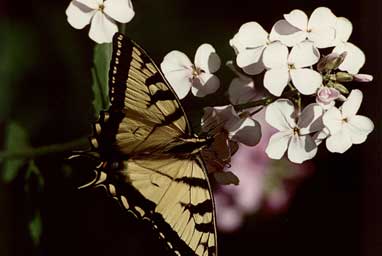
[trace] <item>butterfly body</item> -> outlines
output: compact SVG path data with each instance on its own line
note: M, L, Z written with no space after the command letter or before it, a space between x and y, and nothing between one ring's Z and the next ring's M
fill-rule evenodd
M198 137L193 134L185 113L175 93L152 60L148 56L145 51L132 41L117 33L113 39L113 51L109 74L109 93L111 106L107 111L101 112L99 120L93 126L94 133L91 139L93 150L99 154L100 163L96 169L97 177L91 182L83 186L102 186L125 208L139 218L149 221L170 250L176 255L195 255L206 256L217 255L215 215L214 204L206 170L199 151L210 145L213 139L208 137Z

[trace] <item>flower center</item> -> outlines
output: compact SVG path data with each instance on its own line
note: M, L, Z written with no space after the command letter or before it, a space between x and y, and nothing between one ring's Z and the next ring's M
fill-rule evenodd
M342 121L344 123L348 123L348 118L343 118Z
M103 3L101 3L100 5L99 3L98 10L102 12L103 12L105 7Z
M299 136L300 136L300 131L298 127L294 127L293 130L293 134Z
M194 64L192 67L192 78L195 79L204 71L198 67L197 68Z
M288 64L288 68L289 70L294 69L295 69L295 65L293 64Z

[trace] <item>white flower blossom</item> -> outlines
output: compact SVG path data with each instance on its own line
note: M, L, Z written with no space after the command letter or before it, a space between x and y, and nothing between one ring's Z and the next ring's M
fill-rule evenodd
M316 47L321 48L332 47L334 44L336 32L335 30L336 22L336 17L329 8L323 7L315 8L308 21L308 16L302 11L297 9L292 11L288 14L285 14L283 20L279 20L273 27L270 34L270 40L279 40L288 46L293 46L307 39L313 42Z
M201 44L195 53L194 65L185 54L176 50L169 52L164 58L161 64L161 68L165 76L170 83L180 99L186 97L190 90L194 96L203 97L214 92L219 88L220 84L218 77L213 74L220 68L221 62L212 45L208 44Z
M253 75L260 74L265 68L262 62L262 56L263 52L267 46L270 42L268 39L268 32L265 31L261 25L256 22L249 22L242 25L239 30L237 34L230 40L230 45L235 49L237 56L236 61L238 66L244 70L247 74Z
M287 150L288 159L295 163L301 163L316 156L317 148L316 143L310 134L322 130L322 124L320 120L323 110L319 105L314 103L309 105L303 110L296 123L295 118L297 118L293 104L288 100L284 99L280 99L266 107L265 119L267 123L280 131L271 136L266 152L269 157L273 159L280 159Z
M259 123L255 120L250 117L246 116L241 116L237 114L232 105L226 105L228 106L214 107L207 107L203 109L205 113L202 119L202 129L207 132L213 130L217 128L222 128L228 132L228 138L234 141L242 143L248 146L252 146L256 145L259 141L261 137L261 128Z
M365 56L362 50L353 44L348 41L352 32L353 27L351 22L347 19L343 17L338 17L336 24L336 36L335 47L332 52L342 54L340 53L347 52L346 56L341 64L338 68L341 70L346 71L352 74L357 74L364 64L365 62Z
M374 128L374 124L369 118L360 115L356 115L361 104L363 96L362 91L355 89L357 90L352 90L347 99L340 108L333 107L326 112L323 117L323 122L330 132L330 136L326 140L326 147L331 152L343 153L349 149L354 144L359 144L364 142L369 134Z
M322 83L322 75L316 71L309 68L308 67L318 62L320 54L318 50L314 47L313 42L305 41L298 44L292 48L290 53L288 55L288 48L280 42L276 42L268 46L268 47L264 52L263 60L265 65L268 69L265 74L264 79L264 87L271 93L276 96L280 96L289 82L292 81L297 90L304 95L309 95L315 93Z
M135 15L132 4L130 0L72 0L66 10L67 20L71 26L77 29L81 29L90 23L89 37L97 43L106 43L111 42L114 34L118 31L118 27L115 21L122 23L128 23Z

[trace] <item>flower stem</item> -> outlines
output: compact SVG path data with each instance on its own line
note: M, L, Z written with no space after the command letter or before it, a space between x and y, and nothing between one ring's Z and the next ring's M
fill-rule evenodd
M245 109L261 106L263 107L268 105L278 99L283 98L287 98L295 95L298 94L298 91L294 89L289 91L288 91L279 97L273 96L264 97L264 98L254 101L246 103L241 104L233 105L235 110L237 111L241 111Z
M53 153L63 152L73 150L79 147L88 145L88 138L83 137L75 140L60 144L55 144L43 146L35 148L31 148L25 149L18 151L4 151L0 152L0 163L4 161L5 160L15 158L32 158Z
M251 108L259 106L265 106L271 103L276 99L278 98L271 96L270 97L266 97L259 100L254 101L246 103L234 105L234 109L237 111L241 111L245 109Z

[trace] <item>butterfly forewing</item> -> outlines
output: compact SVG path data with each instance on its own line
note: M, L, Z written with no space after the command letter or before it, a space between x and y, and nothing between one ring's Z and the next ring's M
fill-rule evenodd
M119 200L123 206L138 217L150 221L171 250L178 255L216 255L217 250L214 205L210 186L205 168L199 154L188 148L185 144L185 140L194 138L185 113L176 95L152 60L148 56L138 45L118 33L113 37L113 52L109 75L109 83L111 107L108 111L101 113L101 117L94 127L95 133L94 140L104 164L100 165L97 171L108 177L101 182L113 197ZM177 151L183 151L181 155L173 154L175 147Z
M181 138L190 133L189 125L185 116L184 112L171 88L167 84L163 76L152 60L148 56L138 45L131 41L126 39L122 34L116 34L113 43L113 52L109 76L110 97L112 106L111 111L124 113L120 118L116 132L115 145L122 153L129 154L146 152L151 153L161 150L163 151L180 141Z

